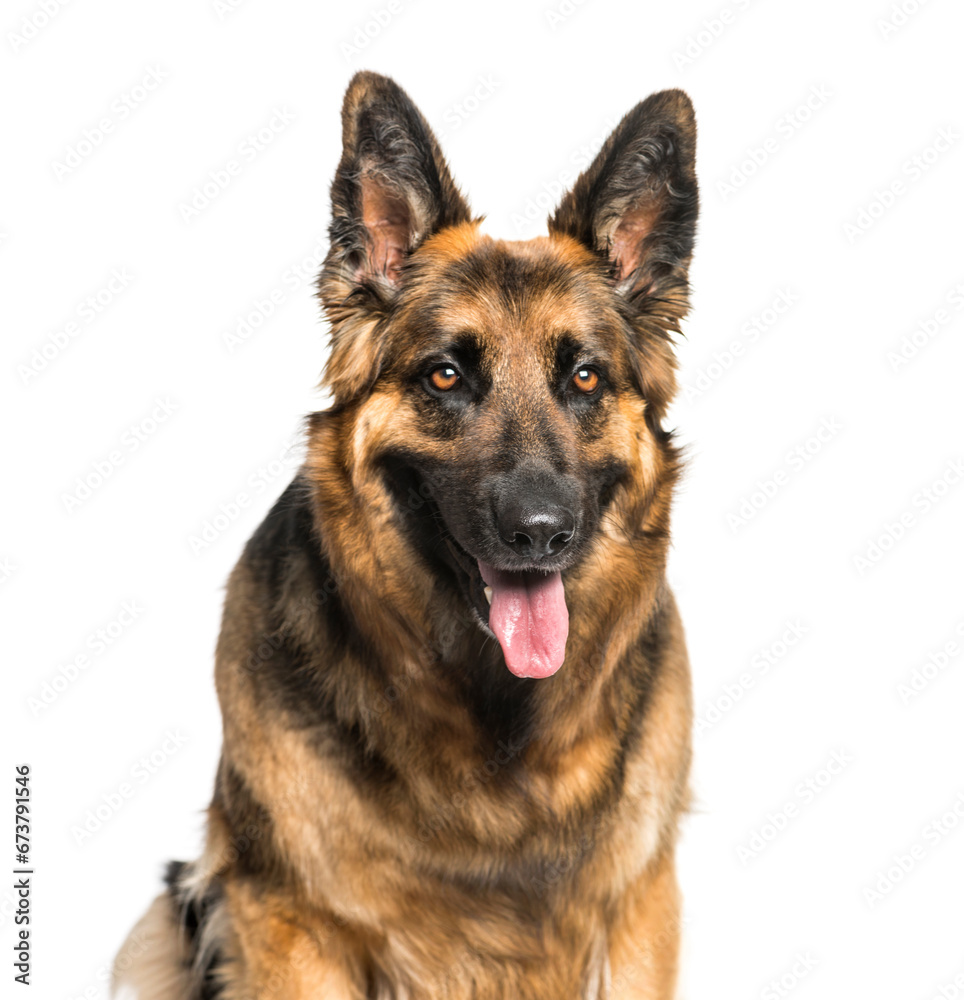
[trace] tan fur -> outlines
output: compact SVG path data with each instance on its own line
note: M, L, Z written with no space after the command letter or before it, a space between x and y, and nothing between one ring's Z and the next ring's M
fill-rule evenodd
M131 931L115 958L112 981L112 994L120 1000L172 1000L188 996L192 985L191 964L193 957L180 927L171 898L166 893L157 897Z

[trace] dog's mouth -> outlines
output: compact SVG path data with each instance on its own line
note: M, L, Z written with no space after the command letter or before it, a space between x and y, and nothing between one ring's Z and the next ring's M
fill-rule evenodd
M546 678L558 671L564 661L569 630L569 617L562 574L579 560L579 546L574 545L539 565L515 557L515 562L497 562L498 557L487 553L481 559L461 544L432 494L438 493L417 470L408 455L389 454L382 458L388 485L414 534L412 539L424 553L430 554L455 576L475 623L484 633L499 642L509 672L520 678Z
M502 569L472 557L450 535L446 540L448 548L463 574L468 598L483 629L496 638L502 649L507 668L517 677L539 679L553 675L563 665L569 628L569 618L561 570L521 569Z

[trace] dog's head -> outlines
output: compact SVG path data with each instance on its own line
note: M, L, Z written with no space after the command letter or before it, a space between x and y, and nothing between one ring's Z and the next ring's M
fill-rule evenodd
M518 243L485 237L454 183L429 126L404 92L388 78L361 72L350 82L343 110L343 156L332 187L331 249L318 284L331 327L332 348L325 377L337 410L353 410L352 463L376 471L394 502L394 517L424 558L440 572L454 574L480 623L500 640L508 668L518 676L547 677L563 662L569 625L564 582L588 560L606 558L596 543L606 534L636 544L644 535L665 536L668 499L676 473L675 452L661 422L676 385L669 339L687 309L687 271L694 239L698 200L694 164L695 126L691 102L680 90L654 94L627 114L549 220L549 236Z

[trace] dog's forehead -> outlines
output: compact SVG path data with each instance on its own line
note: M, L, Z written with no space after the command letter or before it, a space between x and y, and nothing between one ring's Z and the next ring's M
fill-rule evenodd
M524 334L530 345L533 339L552 339L564 330L568 335L597 331L606 321L608 291L598 259L568 237L542 237L526 241L502 241L479 235L475 226L467 225L446 230L429 239L413 256L413 280L407 298L408 311L431 320L423 327L442 336L462 330L484 331L492 346L511 343L514 333Z

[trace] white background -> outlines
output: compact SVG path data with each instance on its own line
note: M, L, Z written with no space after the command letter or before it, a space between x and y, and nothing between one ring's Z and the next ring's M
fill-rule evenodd
M897 26L888 0L737 3L452 3L424 0L364 4L75 1L45 20L41 3L16 0L3 6L2 312L3 502L0 605L6 630L2 774L12 812L14 764L33 766L35 991L44 998L106 997L104 971L126 931L157 890L164 860L196 856L220 742L211 668L224 581L244 542L297 467L300 418L325 402L314 389L324 358L324 333L310 285L328 221L327 190L339 153L339 106L350 73L365 66L395 76L439 129L455 175L494 236L535 236L572 167L636 101L665 86L684 86L698 109L702 218L693 270L694 308L679 349L683 393L670 415L691 458L676 510L670 572L687 626L700 731L695 740L695 805L679 849L687 916L682 996L737 998L792 995L929 999L963 972L964 788L962 544L961 409L962 153L961 7L950 0L908 1ZM188 221L180 208L233 157L243 169ZM3 977L11 976L10 889L1 889ZM251 160L240 149L249 134L274 126L272 141ZM949 642L943 668L928 667L912 697L900 691ZM112 474L77 503L78 479L93 482L106 460ZM80 142L106 116L112 129L94 149ZM260 325L238 345L227 338L250 313ZM195 552L190 540L221 515L211 543ZM372 38L357 35L377 9L388 12ZM70 170L56 168L78 144L90 152ZM109 304L92 318L83 302L100 291ZM107 817L90 837L77 834L96 810ZM14 867L10 823L0 865ZM89 658L69 684L62 679L80 653ZM793 303L779 316L764 311L782 295ZM152 92L134 89L150 73L163 78ZM32 704L59 677L51 705ZM127 285L104 293L116 268ZM111 627L128 601L137 615ZM789 806L782 831L766 825ZM100 628L115 636L96 653ZM256 311L276 292L268 318Z

